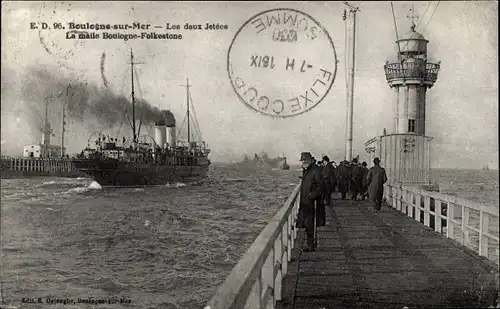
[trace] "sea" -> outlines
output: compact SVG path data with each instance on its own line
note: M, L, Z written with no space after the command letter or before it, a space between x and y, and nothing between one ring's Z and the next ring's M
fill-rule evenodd
M299 182L300 170L292 168L288 171L251 168L232 164L213 164L205 181L191 185L176 183L160 187L138 188L102 188L87 178L49 178L1 179L1 286L4 303L19 308L47 308L46 302L53 302L52 308L86 308L189 309L202 308L251 244L269 220L280 208ZM448 193L477 201L498 208L499 200L499 171L435 169L431 175Z

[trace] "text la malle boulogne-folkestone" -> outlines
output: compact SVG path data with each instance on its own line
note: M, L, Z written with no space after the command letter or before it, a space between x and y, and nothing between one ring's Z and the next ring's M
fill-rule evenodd
M217 23L194 24L186 23L182 26L178 24L167 23L162 25L143 24L138 22L130 24L117 24L81 23L70 22L65 26L61 23L54 23L50 25L44 22L30 22L30 29L51 30L49 29L62 30L70 30L66 32L66 39L118 39L122 40L149 39L161 39L165 40L178 39L182 39L182 34L176 31L187 30L187 31L198 30L206 30L211 31L224 30L228 30L228 25ZM126 32L129 31L142 31L140 32Z

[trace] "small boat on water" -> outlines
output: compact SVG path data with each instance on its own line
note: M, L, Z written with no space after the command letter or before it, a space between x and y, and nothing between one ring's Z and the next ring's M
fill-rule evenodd
M186 114L187 124L187 141L177 140L175 118L170 111L162 111L161 116L154 125L155 134L153 139L150 135L139 136L142 121L136 131L134 87L134 70L132 66L131 90L132 98L132 136L128 138L124 137L121 141L101 133L97 134L93 147L89 144L74 161L74 165L77 170L86 174L102 186L131 187L136 186L163 185L174 182L196 182L206 177L211 162L208 158L210 151L204 141L196 141L192 140L190 107L192 103L189 87L189 80L187 80L187 110ZM131 50L131 65L133 66L133 54ZM199 127L195 118L195 129Z
M282 161L280 163L280 168L283 170L288 170L290 169L290 165L287 164L286 158L283 154Z

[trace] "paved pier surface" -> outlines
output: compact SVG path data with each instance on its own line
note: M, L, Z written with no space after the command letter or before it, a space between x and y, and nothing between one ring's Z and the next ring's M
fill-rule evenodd
M300 250L304 245L304 232L300 230L287 275L283 280L284 298L278 305L279 309L362 308L454 308L486 307L496 302L498 295L498 269L472 252L384 204L381 212L375 213L370 201L339 200L337 196L333 208L326 207L327 225L318 229L318 248L316 252L304 252Z

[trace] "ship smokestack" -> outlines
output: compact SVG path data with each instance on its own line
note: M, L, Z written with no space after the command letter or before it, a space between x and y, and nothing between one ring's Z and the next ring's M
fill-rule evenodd
M166 138L166 131L165 120L161 119L156 122L155 123L155 132L154 136L157 147L164 149L165 148Z
M166 142L169 144L171 148L175 148L176 144L176 123L174 115L168 110L162 110L161 112L163 117L162 118L164 119L166 128Z

